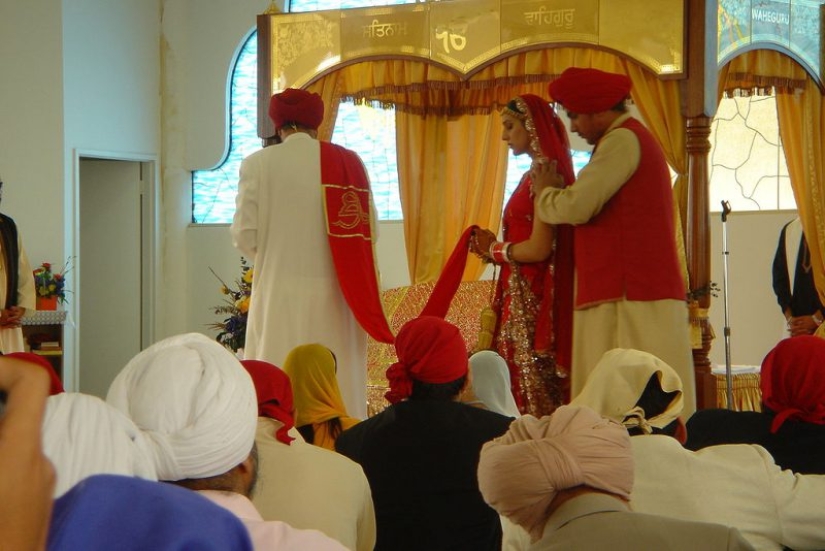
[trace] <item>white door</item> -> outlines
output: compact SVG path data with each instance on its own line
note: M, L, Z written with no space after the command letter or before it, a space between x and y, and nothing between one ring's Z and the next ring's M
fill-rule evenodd
M79 281L78 333L79 339L79 383L81 392L104 397L112 380L127 362L141 350L142 336L142 207L141 162L80 158L79 237L77 264Z

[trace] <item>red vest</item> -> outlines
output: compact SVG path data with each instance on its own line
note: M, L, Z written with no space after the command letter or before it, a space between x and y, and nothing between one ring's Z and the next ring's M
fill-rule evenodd
M639 166L633 175L588 223L575 227L575 253L577 276L576 309L586 308L600 303L625 299L635 301L649 301L665 299L685 300L685 287L676 251L673 200L668 166L660 147L650 132L637 120L630 118L618 127L633 131L639 141L641 152Z

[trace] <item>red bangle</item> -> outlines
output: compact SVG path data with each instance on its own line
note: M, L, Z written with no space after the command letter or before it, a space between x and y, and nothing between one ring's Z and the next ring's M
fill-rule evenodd
M509 254L509 250L512 244L509 242L500 242L496 241L491 244L489 253L494 262L499 263L510 263L511 259Z

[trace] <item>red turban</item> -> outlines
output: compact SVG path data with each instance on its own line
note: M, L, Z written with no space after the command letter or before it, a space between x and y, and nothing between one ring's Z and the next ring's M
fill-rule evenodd
M775 415L770 431L775 433L788 418L825 426L825 340L818 337L805 335L782 340L766 356L761 365L761 381L762 401Z
M395 340L395 345L398 361L389 368L386 375L389 382L390 390L385 396L390 403L396 403L410 396L412 389L412 381L439 384L455 381L468 373L468 362L466 346L458 328L441 318L434 316L421 316L406 323L399 332Z
M294 425L294 414L293 395L289 377L278 367L268 362L256 360L241 360L242 364L252 378L255 387L258 403L258 416L279 420L283 426L276 431L276 439L288 445L295 439L287 434Z
M589 114L609 110L628 96L631 88L631 81L627 76L593 69L587 69L572 67L565 70L558 79L549 84L549 93L553 101L560 103L566 110L578 114Z
M278 131L286 124L291 122L312 129L317 129L323 120L324 108L323 100L318 94L299 89L289 88L280 93L273 95L270 101L269 115Z
M16 352L4 355L8 358L13 358L41 366L47 371L50 379L50 395L56 395L64 392L64 388L61 381L50 362L43 357L37 354L24 352Z

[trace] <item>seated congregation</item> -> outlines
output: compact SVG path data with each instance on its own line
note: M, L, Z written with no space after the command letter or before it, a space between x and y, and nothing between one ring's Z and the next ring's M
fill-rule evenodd
M823 424L821 370L825 368L825 339L798 337L782 340L763 361L763 413L700 410L686 421L682 418L682 380L668 364L648 353L625 348L608 351L593 369L582 392L547 416L519 415L510 393L506 362L493 351L480 351L469 357L460 329L439 317L421 316L403 324L395 343L397 361L387 370L389 407L364 421L347 417L335 379L335 353L320 345L297 346L286 371L264 361L241 360L208 337L193 333L166 338L135 356L115 378L105 399L63 390L47 361L31 353L0 356L0 385L9 395L0 446L17 450L24 463L5 452L1 529L10 542L41 542L49 549L237 549L465 550L659 549L717 549L812 550L825 548L825 523L817 505L825 496L825 476L819 463ZM17 495L8 477L27 480Z

